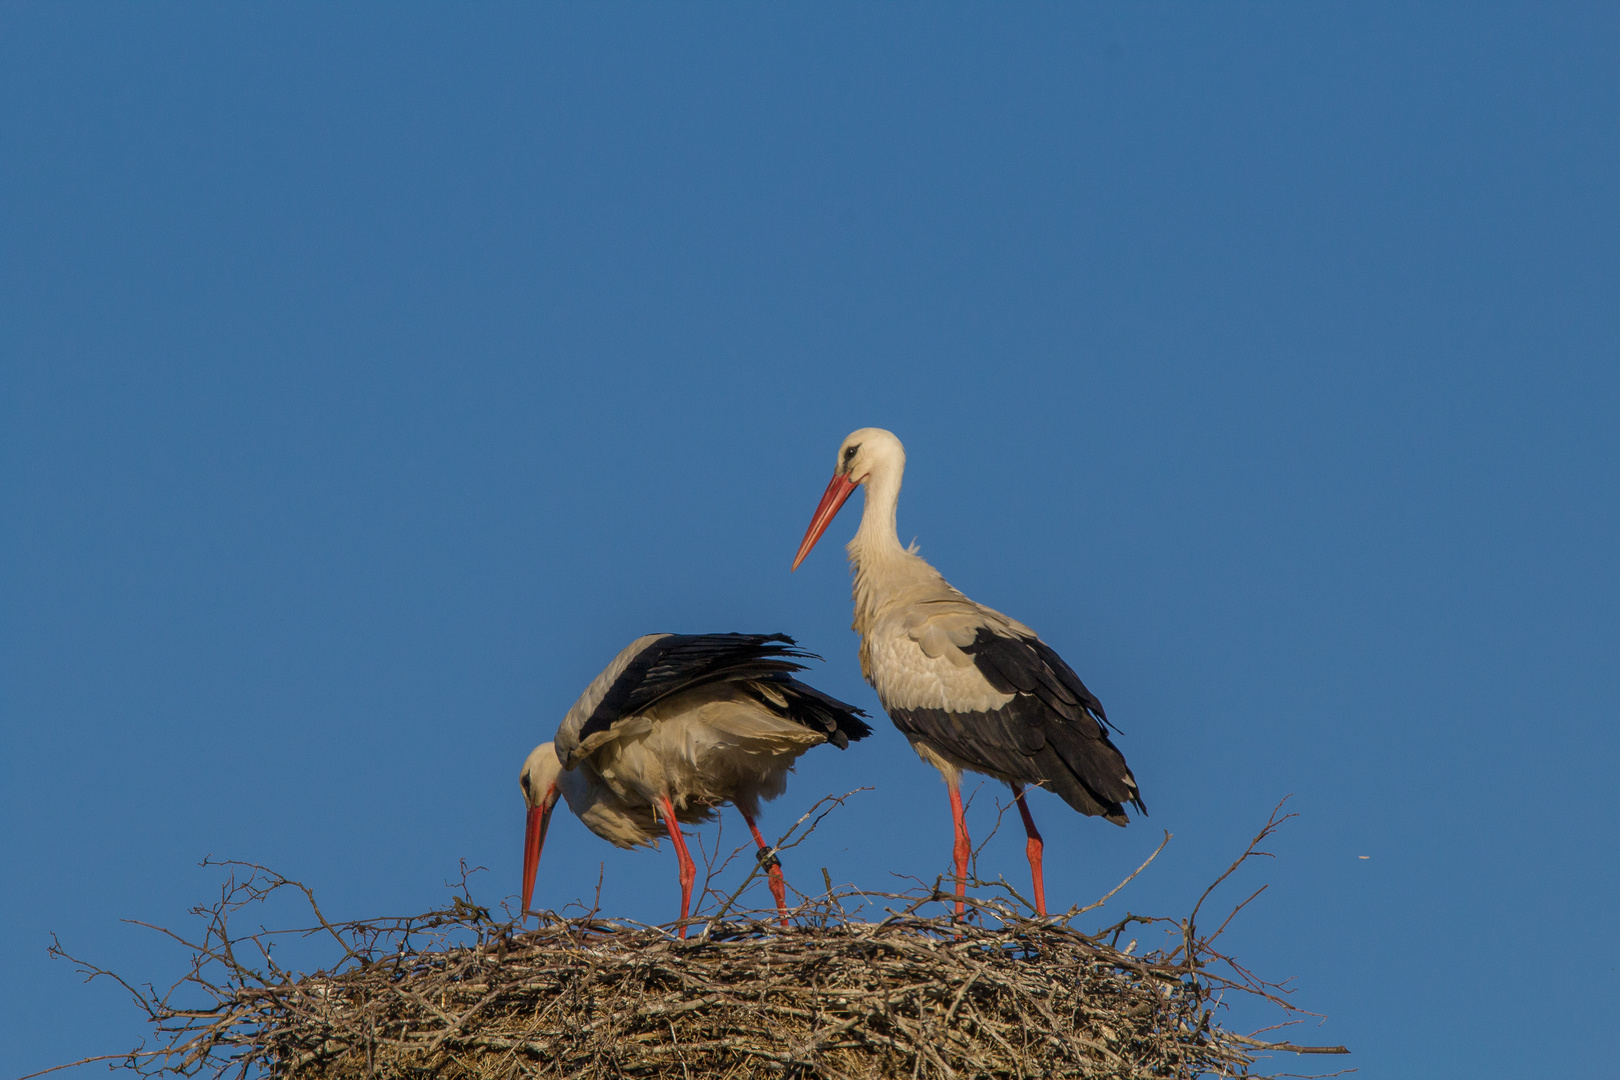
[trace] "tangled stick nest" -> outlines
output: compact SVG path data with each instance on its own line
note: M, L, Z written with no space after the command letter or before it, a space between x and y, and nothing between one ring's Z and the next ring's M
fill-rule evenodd
M1194 921L1131 917L1091 935L1070 925L1083 908L1056 918L1031 918L1002 882L1007 899L972 899L966 920L952 917L954 896L926 886L905 894L833 889L800 905L785 929L768 913L731 912L758 869L729 898L707 890L715 909L688 920L695 932L684 942L665 929L598 917L543 914L538 930L495 918L468 893L466 873L450 907L413 918L330 923L307 887L257 866L236 863L217 905L194 910L207 924L187 976L165 994L129 988L155 1025L159 1043L114 1058L147 1076L362 1078L444 1077L448 1080L511 1080L522 1077L842 1078L995 1076L1109 1078L1251 1076L1258 1050L1343 1054L1343 1047L1299 1047L1240 1035L1216 1023L1217 1001L1231 990L1262 997L1297 1015L1283 992L1215 951ZM285 889L303 894L318 926L232 936L230 916ZM282 969L271 957L276 937L323 934L343 952L336 962L309 975ZM1168 922L1180 945L1138 957L1116 946L1128 926ZM1232 874L1281 821L1277 814L1221 880ZM115 976L80 961L87 974Z

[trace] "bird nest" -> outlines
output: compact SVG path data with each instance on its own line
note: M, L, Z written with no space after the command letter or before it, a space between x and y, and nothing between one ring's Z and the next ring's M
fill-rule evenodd
M1238 1034L1218 1023L1223 999L1240 990L1301 1017L1284 992L1217 952L1195 921L1131 917L1089 935L1072 925L1084 908L1053 918L1033 918L1004 883L986 883L993 899L969 898L966 917L954 916L954 895L926 885L905 894L833 889L801 903L784 929L772 914L733 912L758 869L729 898L710 890L711 911L693 916L684 941L669 929L604 918L596 911L501 922L471 900L465 873L449 907L420 916L335 923L323 916L309 888L254 865L226 864L232 871L217 904L195 909L205 926L187 975L166 993L128 987L155 1024L157 1043L113 1058L147 1076L514 1080L521 1077L850 1078L991 1076L1117 1078L1252 1077L1260 1051L1344 1053L1343 1047L1301 1047ZM288 890L308 904L315 926L235 934L231 916ZM338 957L312 974L288 970L272 957L286 935L321 938ZM1174 947L1139 955L1119 941L1134 924L1166 923ZM1276 815L1223 881L1278 823ZM92 977L112 974L77 960Z

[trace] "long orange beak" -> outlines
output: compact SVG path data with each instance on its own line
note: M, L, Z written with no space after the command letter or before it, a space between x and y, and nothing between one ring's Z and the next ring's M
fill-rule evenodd
M796 570L820 538L842 506L858 485L844 474L838 474L833 477L819 503L794 560L790 572Z
M528 810L525 840L521 913L529 911L541 853L550 818L555 806L557 791L556 785L551 785L542 806L532 807Z

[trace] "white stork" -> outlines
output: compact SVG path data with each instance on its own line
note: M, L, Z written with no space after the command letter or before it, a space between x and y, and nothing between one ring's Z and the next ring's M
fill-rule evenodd
M785 635L729 634L692 635L652 634L634 640L590 684L562 721L553 742L539 745L526 760L519 778L528 808L521 910L528 912L544 837L559 793L590 831L621 848L655 844L661 833L667 832L678 855L683 938L696 870L678 825L709 821L720 804L730 802L740 811L759 847L780 916L786 926L785 886L779 865L756 825L760 802L782 794L794 761L812 746L830 742L842 749L871 733L859 711L791 677L806 668L795 660L813 658Z
M939 769L947 783L954 822L958 916L962 913L970 845L958 789L964 769L1009 783L1024 822L1037 913L1046 915L1041 859L1042 841L1024 798L1025 785L1040 785L1060 795L1074 810L1126 825L1125 802L1146 813L1137 784L1120 751L1110 742L1104 708L1069 666L1027 626L967 598L912 549L902 548L896 530L896 509L905 461L902 443L888 430L867 427L849 435L839 449L835 472L817 508L792 565L797 569L857 485L867 488L861 526L847 548L853 576L854 628L859 633L861 669L891 718L923 760Z

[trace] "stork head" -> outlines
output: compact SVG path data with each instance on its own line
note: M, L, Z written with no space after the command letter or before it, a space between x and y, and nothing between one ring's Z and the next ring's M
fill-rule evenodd
M527 758L519 776L527 808L527 820L524 853L521 911L525 913L529 910L542 847L553 809L560 794L561 763L553 744L549 742L535 748Z
M790 569L795 571L809 553L855 488L877 478L894 481L894 491L898 492L898 479L904 468L905 456L903 445L893 433L881 428L870 427L857 430L846 437L839 449L835 465L835 472L818 505Z

